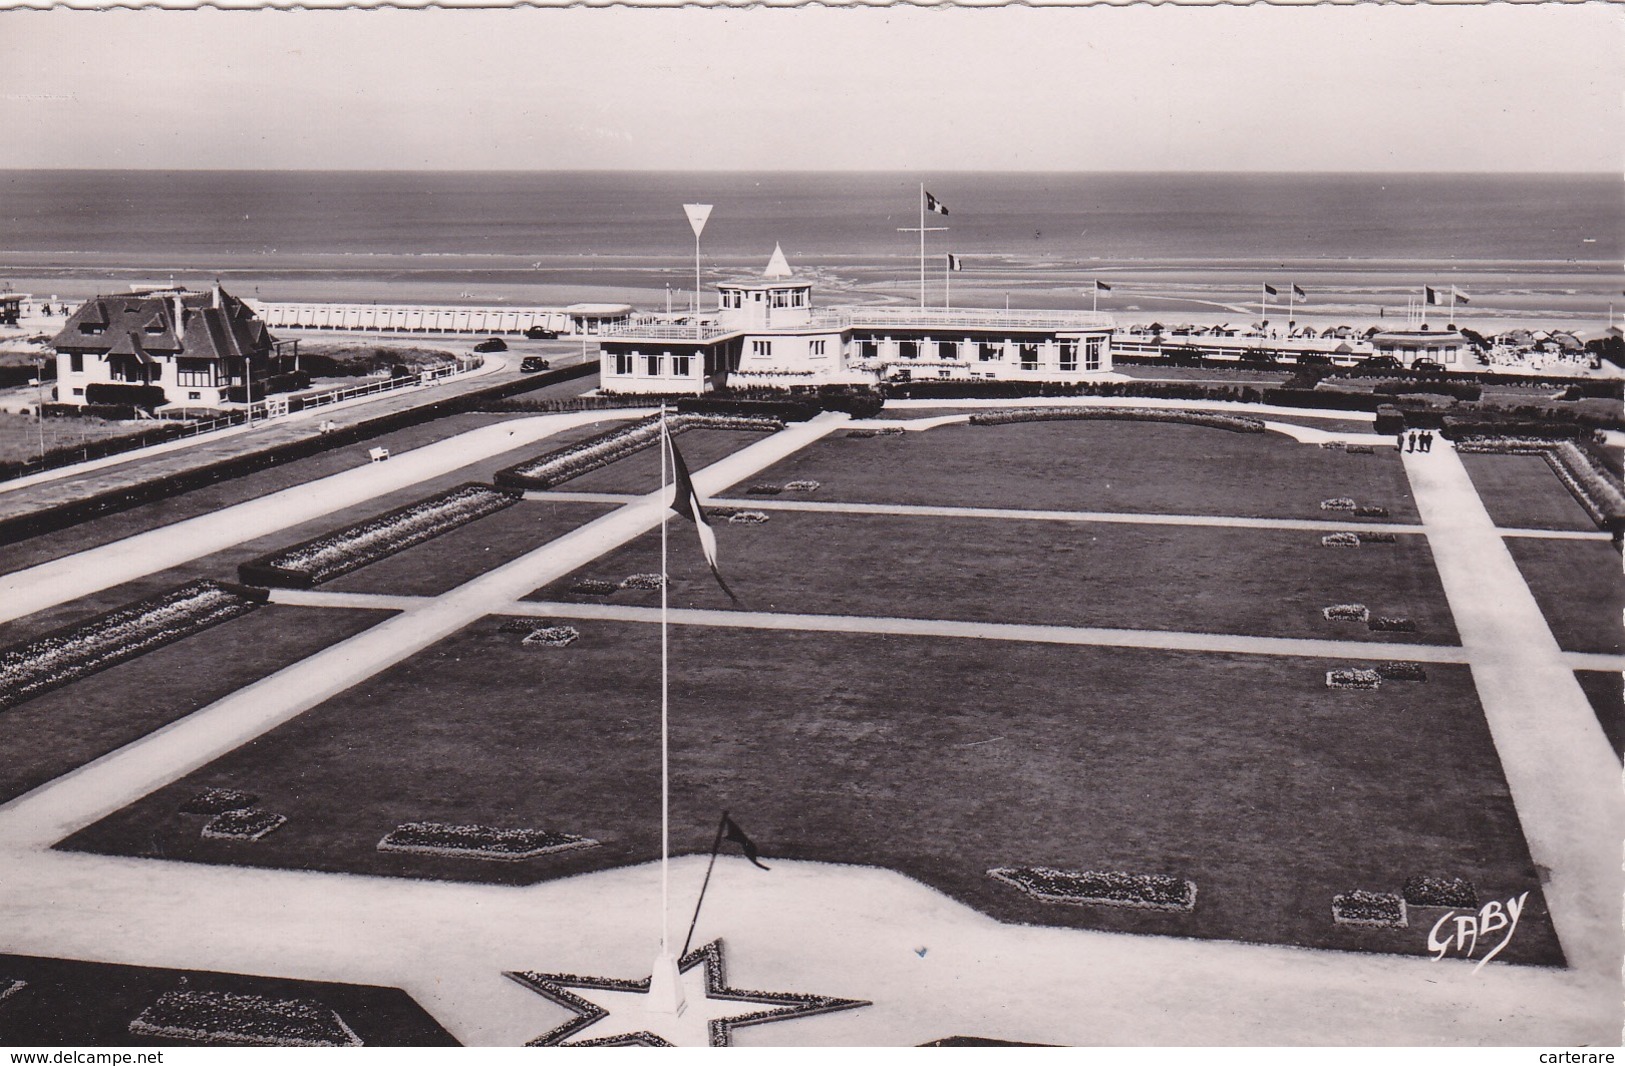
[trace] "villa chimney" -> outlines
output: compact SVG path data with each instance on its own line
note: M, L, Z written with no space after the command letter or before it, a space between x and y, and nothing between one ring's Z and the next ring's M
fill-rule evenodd
M178 344L180 342L183 330L183 301L180 293L176 291L173 295L173 330Z
M222 290L217 277L212 290L212 305L217 310L222 308Z

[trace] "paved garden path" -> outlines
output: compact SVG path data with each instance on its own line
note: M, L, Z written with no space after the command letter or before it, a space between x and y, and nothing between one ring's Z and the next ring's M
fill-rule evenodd
M493 424L334 475L12 573L0 575L0 622L6 622L108 588L420 483L506 451L539 441L574 426L649 413L631 408L539 416Z
M1544 896L1570 966L1618 979L1625 940L1621 934L1621 842L1625 840L1625 804L1621 790L1621 768L1582 689L1453 446L1439 438L1435 451L1402 454L1417 507L1427 528L1434 561L1471 666L1478 693L1534 861L1545 870Z

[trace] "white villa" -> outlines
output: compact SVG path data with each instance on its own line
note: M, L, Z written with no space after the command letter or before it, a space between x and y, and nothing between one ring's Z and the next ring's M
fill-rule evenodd
M927 380L989 380L1067 382L1096 378L1111 370L1111 317L1083 311L957 309L886 306L813 307L812 282L795 276L777 245L762 277L719 283L717 310L696 323L646 322L606 331L600 337L602 390L608 393L700 394L725 385L787 387Z

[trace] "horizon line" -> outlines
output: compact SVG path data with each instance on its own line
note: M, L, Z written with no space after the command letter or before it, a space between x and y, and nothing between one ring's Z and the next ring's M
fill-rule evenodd
M0 174L21 173L199 173L312 174L695 174L738 175L769 174L780 175L919 175L923 174L1050 175L1307 176L1329 177L1340 176L1557 177L1617 177L1625 184L1625 170L1611 169L1533 170L1468 170L1406 169L1362 170L1251 169L1239 170L1163 169L1098 169L1040 168L1019 170L964 168L951 169L733 168L583 167L553 168L353 167L164 167L0 166Z

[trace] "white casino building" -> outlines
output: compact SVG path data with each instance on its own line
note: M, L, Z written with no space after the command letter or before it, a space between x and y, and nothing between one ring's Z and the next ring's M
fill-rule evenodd
M811 282L795 277L778 246L762 277L719 283L717 310L696 324L647 323L627 325L601 334L601 389L607 393L700 394L725 385L783 387L918 380L986 380L1066 382L1097 378L1111 370L1111 317L1084 311L1007 310L853 306L818 309L813 306Z

